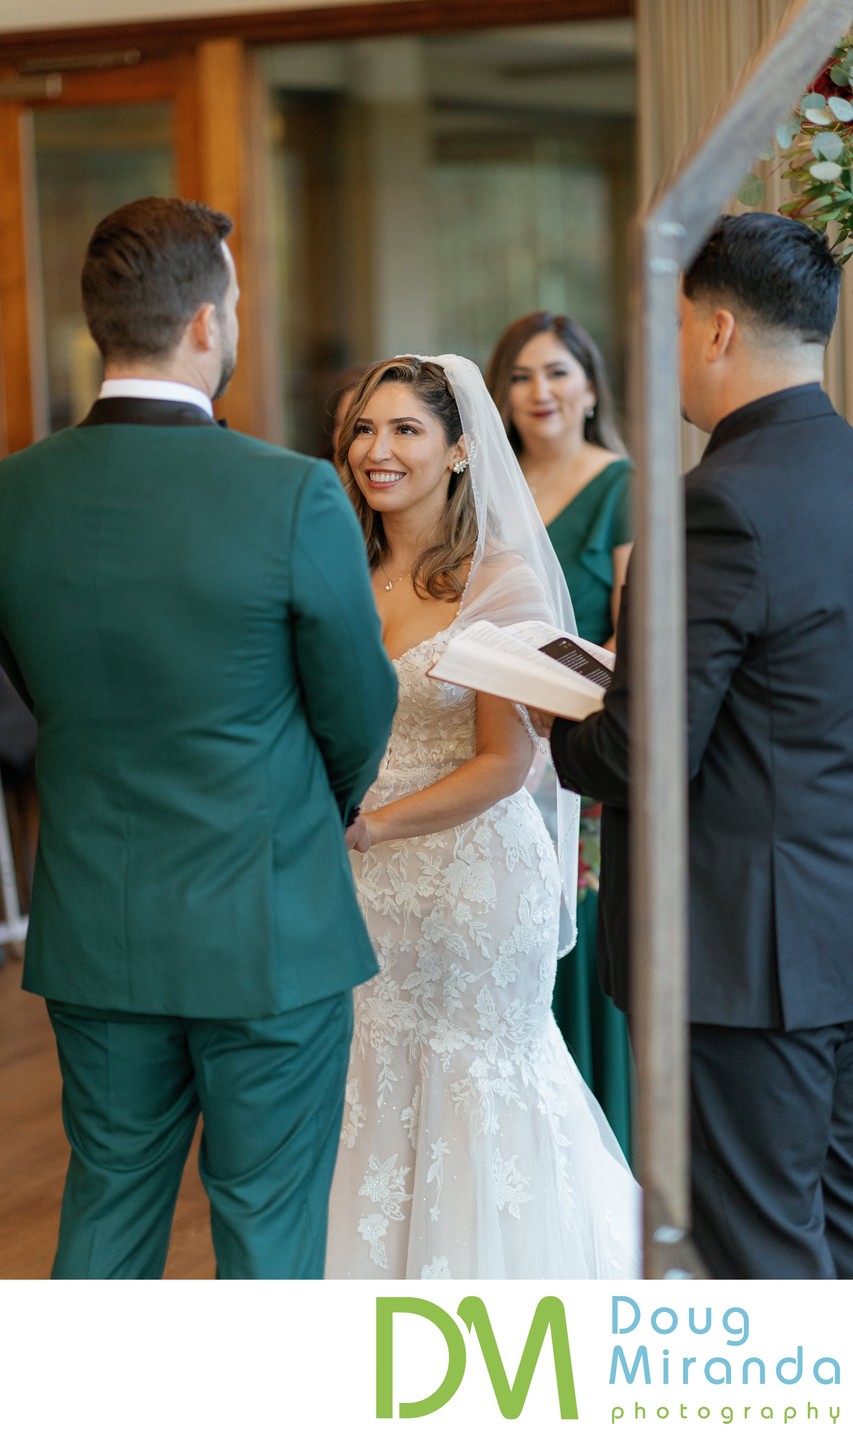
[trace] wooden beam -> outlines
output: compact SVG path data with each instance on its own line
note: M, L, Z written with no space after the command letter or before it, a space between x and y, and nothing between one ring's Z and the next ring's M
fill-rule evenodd
M628 18L634 14L635 0L381 0L368 3L333 5L307 9L293 8L247 14L198 16L164 20L0 33L0 64L15 66L62 54L70 56L137 49L146 58L200 42L222 38L239 38L252 45L363 38L369 36L455 32L503 26L563 23L568 21Z

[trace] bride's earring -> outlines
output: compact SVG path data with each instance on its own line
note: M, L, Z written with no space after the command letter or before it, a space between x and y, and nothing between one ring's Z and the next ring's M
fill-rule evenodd
M452 467L453 473L460 475L466 471L469 462L467 459L463 459L456 462Z

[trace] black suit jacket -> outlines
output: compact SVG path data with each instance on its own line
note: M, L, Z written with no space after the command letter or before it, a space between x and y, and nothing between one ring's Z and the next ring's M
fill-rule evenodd
M693 1022L791 1029L820 1026L853 1019L853 431L835 412L819 385L805 385L768 396L731 413L716 427L701 463L686 478L686 550L689 813L690 1016ZM620 619L615 678L603 710L577 726L558 719L551 738L555 764L564 784L604 800L599 936L600 977L618 1005L628 1009L628 583Z

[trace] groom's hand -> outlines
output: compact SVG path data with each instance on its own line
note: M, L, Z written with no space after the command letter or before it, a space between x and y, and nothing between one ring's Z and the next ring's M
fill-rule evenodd
M364 816L360 812L346 830L345 837L348 851L354 848L364 853L370 846L368 827Z

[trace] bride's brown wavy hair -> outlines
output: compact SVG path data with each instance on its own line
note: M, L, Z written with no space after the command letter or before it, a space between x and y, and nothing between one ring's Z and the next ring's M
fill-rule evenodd
M409 355L374 363L366 371L354 391L342 424L334 459L364 532L371 573L378 567L389 553L381 515L372 509L356 483L347 458L357 424L375 391L384 383L405 384L440 424L449 447L455 444L463 434L458 408L444 370L434 363ZM412 581L418 595L459 602L465 587L464 567L473 555L478 536L478 521L469 468L462 475L451 473L447 501L434 540L424 548L413 566Z

